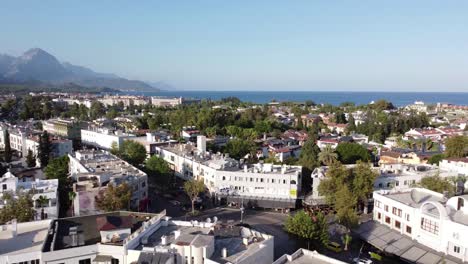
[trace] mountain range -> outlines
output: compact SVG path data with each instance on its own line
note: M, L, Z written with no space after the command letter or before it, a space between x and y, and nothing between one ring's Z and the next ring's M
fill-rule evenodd
M17 57L4 54L0 54L0 83L12 83L36 81L58 85L56 84L74 83L81 86L88 87L105 87L125 91L158 91L159 89L145 82L137 80L131 80L120 77L114 74L103 73L99 73L85 67L76 65L66 62L60 62L57 58L45 51L39 48L34 48L24 52L21 56Z

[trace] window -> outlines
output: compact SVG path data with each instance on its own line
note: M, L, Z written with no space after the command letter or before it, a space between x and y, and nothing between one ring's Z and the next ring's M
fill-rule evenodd
M31 260L31 264L39 264L39 259L34 259L36 260Z
M3 184L2 189L5 190L7 189L7 185L5 184Z
M422 219L421 217L421 229L422 229L433 234L438 235L439 229L438 223L436 222L423 217Z
M283 180L283 184L286 184L286 180Z
M119 259L112 258L111 260L111 264L119 264Z
M85 259L79 260L79 264L91 264L91 259L87 258L89 259Z
M390 217L385 217L385 221L388 225L389 223L390 225L391 221Z
M226 179L225 175L224 177L223 175L222 180L225 181Z
M394 208L393 206L392 211L393 214L399 216L400 218L402 214L402 210L395 207Z
M273 179L271 179L271 183L275 183L275 180Z
M406 220L409 221L410 221L410 215L408 214L406 214Z
M381 202L379 201L375 201L375 205L377 208L381 208Z
M406 226L406 233L411 234L412 232L412 228L410 226Z
M454 246L453 249L454 253L460 253L460 247L458 246Z
M401 229L401 223L399 221L395 221L395 228L400 229Z
M389 209L388 210L388 205L386 205L385 204L384 209L387 213Z
M141 186L144 187L146 186L146 182L142 182Z
M175 160L174 156L172 156L170 157L171 161L174 161Z
M377 217L379 221L381 218L381 213L379 213L381 212L377 213Z

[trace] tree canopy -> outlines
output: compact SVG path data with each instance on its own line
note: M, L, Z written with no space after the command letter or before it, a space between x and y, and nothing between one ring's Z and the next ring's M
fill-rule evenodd
M344 164L353 164L357 162L358 160L365 161L367 161L366 162L370 160L370 155L368 150L361 145L354 143L344 142L337 145L336 151L338 155L338 159Z
M126 182L117 186L110 184L107 185L105 191L99 194L95 199L96 205L100 210L109 211L130 210L130 202L132 195L132 189Z
M323 244L327 243L329 238L328 231L328 225L325 216L319 212L311 216L303 210L299 210L294 216L288 216L284 225L285 230L290 233L306 240L307 240L309 246L310 241L315 241Z
M114 148L114 143L111 152L112 153L116 155L125 160L131 164L135 166L137 166L141 164L145 161L146 157L146 151L145 147L141 144L135 141L131 140L125 140L120 148L121 149Z
M205 190L205 186L204 185L203 180L189 180L184 183L184 189L186 193L189 197L191 201L192 205L192 214L196 213L195 212L195 201L199 194Z
M445 143L446 150L445 153L448 158L459 158L466 157L468 154L468 136L455 136L448 138Z
M27 222L33 220L34 217L33 202L29 194L18 194L16 199L12 193L3 193L3 198L6 202L3 208L0 209L0 224L5 224L5 223L14 219L17 219L18 222Z

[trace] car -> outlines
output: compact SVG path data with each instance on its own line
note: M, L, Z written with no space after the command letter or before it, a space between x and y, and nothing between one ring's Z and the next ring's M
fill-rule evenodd
M178 201L176 200L173 200L169 201L170 203L176 206L180 205L181 203Z
M341 245L339 243L335 242L329 242L326 244L326 248L328 248L328 249L338 253L342 251Z
M371 264L373 263L371 259L363 258L354 258L353 261L353 263L360 264Z

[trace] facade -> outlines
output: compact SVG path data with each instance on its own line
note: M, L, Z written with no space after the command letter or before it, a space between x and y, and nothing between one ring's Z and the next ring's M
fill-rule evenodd
M440 170L446 171L448 172L452 172L456 175L453 176L468 176L468 158L451 158L449 159L443 159L439 164Z
M272 236L248 228L219 223L216 219L205 222L188 221L176 221L166 216L165 211L155 214L119 211L93 215L58 219L51 222L31 223L23 223L16 226L6 224L0 233L0 264L13 263L75 264L106 263L119 264L142 263L189 264L212 264L231 263L248 264L252 263L269 264L273 262L273 255L274 240ZM20 236L28 230L27 236ZM36 242L31 246L30 240Z
M413 188L402 191L375 191L373 196L374 200L374 206L373 219L379 223L399 232L409 237L417 242L437 251L457 258L464 262L468 260L468 224L468 195L458 196L447 198L443 195L426 189L417 188Z
M108 184L113 184L115 187L126 182L132 189L132 197L130 203L130 207L138 211L146 211L148 200L148 190L147 175L143 172L115 156L103 151L85 150L74 152L74 155L69 155L70 160L69 169L72 178L76 181L73 186L76 196L73 202L74 216L93 214L100 211L96 206L94 198L106 190Z
M11 194L22 193L30 193L33 203L35 215L34 219L36 220L57 218L58 216L59 203L58 194L58 180L56 179L47 180L22 178L20 179L10 172L6 172L0 179L0 209L5 205L2 199L3 195L7 193ZM38 201L41 196L47 198L47 204L40 204Z
M110 106L117 105L120 103L124 105L126 107L128 107L132 105L140 106L141 105L146 105L150 103L150 101L147 97L139 96L124 96L122 95L112 96L107 95L102 98L101 98L97 100L106 106Z
M174 107L179 105L186 104L199 103L200 101L201 100L195 99L191 99L180 97L176 97L172 98L168 97L151 97L151 104L158 107Z
M107 150L111 149L113 144L116 144L116 147L120 147L123 143L125 139L133 138L135 136L130 134L125 134L120 131L113 130L113 129L94 127L90 127L87 129L81 129L81 137L82 143L88 145Z
M252 198L252 203L257 203L258 207L277 208L282 208L282 206L275 207L274 201L280 200L284 201L288 208L295 207L295 202L301 190L301 175L302 167L298 166L291 166L267 164L257 163L259 164L248 165L233 159L226 155L208 153L205 148L196 149L193 144L178 144L174 145L168 144L164 146L158 146L156 154L168 162L175 173L175 175L184 179L202 179L211 193L223 197L243 197L248 201Z
M47 131L48 133L52 135L56 135L69 139L79 139L81 136L81 123L78 121L73 120L57 119L48 119L50 120L43 121L43 130Z

